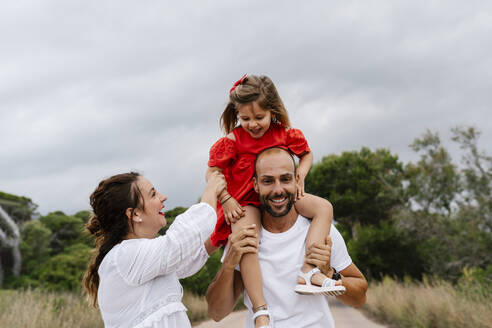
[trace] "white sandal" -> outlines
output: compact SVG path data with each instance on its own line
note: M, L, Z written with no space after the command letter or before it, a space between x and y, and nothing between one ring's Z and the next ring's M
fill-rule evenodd
M253 313L253 325L255 322L257 317L264 315L268 316L270 321L269 325L265 325L258 327L261 328L273 328L273 318L268 310L269 309L263 309Z
M321 286L312 285L311 280L312 276L317 273L322 272L316 267L307 273L299 272L298 276L305 280L305 284L297 284L295 288L295 292L304 295L321 295L336 296L344 294L346 290L344 286L335 286L336 281L330 278L326 278L323 282Z

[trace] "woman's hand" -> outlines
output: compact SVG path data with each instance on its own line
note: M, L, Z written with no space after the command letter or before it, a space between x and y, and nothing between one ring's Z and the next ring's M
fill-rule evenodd
M257 253L258 249L258 244L256 238L257 237L255 229L255 224L247 226L229 235L229 248L224 260L223 265L228 268L233 270L239 264L241 259L244 254L251 253Z
M226 182L224 176L219 171L215 171L210 173L208 177L207 183L205 189L201 198L201 201L206 203L216 210L218 195L224 191L226 187Z
M218 171L214 171L210 173L210 174L207 181L207 187L205 188L210 188L215 191L215 193L217 197L226 189L227 185L224 175Z
M222 205L222 206L226 223L229 225L238 221L241 217L245 215L245 211L243 207L231 196L230 195L226 197L225 196Z

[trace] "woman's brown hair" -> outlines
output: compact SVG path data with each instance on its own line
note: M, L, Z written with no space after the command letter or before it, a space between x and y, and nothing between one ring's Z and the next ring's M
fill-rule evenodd
M133 213L134 209L138 208L143 209L144 205L142 195L137 185L137 181L140 176L138 173L130 172L116 175L101 181L90 197L90 204L93 210L93 214L86 225L87 230L96 237L96 246L89 265L83 279L83 284L88 293L88 295L92 300L93 306L97 308L97 293L99 285L99 277L98 270L101 263L107 253L127 236L130 231L130 221L126 214L126 209L131 208Z
M239 105L250 103L256 101L262 109L271 111L273 121L282 123L285 127L290 127L290 121L287 112L274 84L269 77L263 75L259 76L253 75L248 75L242 79L241 83L234 87L230 94L230 100L220 118L220 124L225 133L228 134L235 128L238 122L237 112Z

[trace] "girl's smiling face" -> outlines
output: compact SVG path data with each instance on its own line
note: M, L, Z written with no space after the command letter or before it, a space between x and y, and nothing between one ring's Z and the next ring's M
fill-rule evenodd
M252 138L258 139L262 137L269 128L271 123L271 113L269 110L265 110L260 107L256 101L249 103L240 105L238 108L238 115L241 127L249 133Z

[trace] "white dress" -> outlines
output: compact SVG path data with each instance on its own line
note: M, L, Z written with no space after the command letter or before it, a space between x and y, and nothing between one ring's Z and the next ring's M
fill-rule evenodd
M104 258L98 270L100 281L98 292L98 302L105 327L140 328L181 328L192 327L186 314L186 308L181 302L183 291L178 279L193 275L204 265L208 258L204 243L213 230L216 220L216 212L211 206L205 203L201 203L192 206L184 213L178 216L165 235L152 239L135 239L125 240L111 249Z

